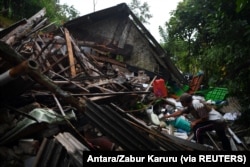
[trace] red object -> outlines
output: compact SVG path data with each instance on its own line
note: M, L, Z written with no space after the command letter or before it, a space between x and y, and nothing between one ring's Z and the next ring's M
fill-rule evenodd
M166 97L167 95L167 88L166 88L164 79L159 78L161 79L156 79L153 83L153 91L156 97Z
M113 151L115 146L115 143L111 142L107 137L103 136L95 138L92 139L88 139L93 145L98 147L100 150L107 151Z
M201 83L203 79L203 75L196 75L198 76L194 76L191 81L189 85L190 87L190 89L188 93L191 94L195 93L200 87Z

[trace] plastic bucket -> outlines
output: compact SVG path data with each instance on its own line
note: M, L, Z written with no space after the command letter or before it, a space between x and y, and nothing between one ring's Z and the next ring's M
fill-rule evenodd
M153 91L156 97L166 97L168 92L167 93L167 88L166 88L164 79L160 78L161 79L156 79L153 83Z
M177 117L179 118L176 118L174 126L177 128L179 128L186 131L186 132L190 132L191 130L191 125L189 121L182 117Z

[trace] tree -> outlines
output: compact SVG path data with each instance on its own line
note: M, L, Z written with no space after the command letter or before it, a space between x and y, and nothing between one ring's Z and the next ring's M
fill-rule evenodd
M149 7L150 8L147 2L143 2L145 3L141 4L140 0L132 0L132 1L129 5L130 8L133 12L138 18L142 23L150 24L148 23L150 22L146 21L153 17L150 13Z
M0 3L0 7L4 12L5 10L5 14L4 16L14 20L19 20L24 18L28 18L32 16L42 9L42 8L46 8L46 12L47 16L50 20L51 21L56 23L57 24L61 24L61 23L69 20L78 16L80 14L79 13L73 6L61 5L58 4L58 0L39 0L41 1L33 0L4 0Z
M57 4L57 12L54 16L52 10L48 15L52 16L51 20L57 21L56 22L61 24L63 22L67 22L65 21L71 20L79 16L80 13L72 6L69 6L66 4L61 5ZM53 15L50 15L51 14Z
M209 86L222 87L227 87L230 91L230 96L237 96L248 111L248 105L243 103L250 101L249 97L250 89L248 85L250 78L250 59L249 57L250 49L248 45L250 41L250 17L250 5L248 0L234 0L230 1L224 0L205 1L199 0L185 0L179 4L176 10L172 13L170 21L166 22L165 27L160 27L160 32L164 40L163 46L177 62L181 70L195 70L202 69L205 73L204 83ZM178 54L175 52L178 47ZM196 66L196 68L192 68L192 66ZM182 44L185 47L181 47Z
M172 17L171 16L170 21L165 23L165 27L164 28L160 26L159 29L160 35L161 35L163 39L165 44L163 47L165 48L172 58L182 71L193 72L196 70L195 66L191 66L192 64L196 64L195 59L191 59L190 57L194 55L194 51L195 51L194 45L191 44L194 43L194 42L197 31L197 28L194 26L199 19L195 19L197 18L195 17L192 19L184 19L189 17L187 11L191 9L192 8L190 3L186 3L182 2L184 3L179 3L178 8L178 10L174 11L171 13ZM191 25L190 22L194 22ZM166 30L163 29L166 28Z

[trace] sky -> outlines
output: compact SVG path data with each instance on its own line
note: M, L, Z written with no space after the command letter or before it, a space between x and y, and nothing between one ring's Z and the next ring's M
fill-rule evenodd
M149 6L150 13L153 17L152 18L148 20L149 24L143 24L159 43L161 38L160 36L158 28L160 26L164 26L165 22L170 20L170 12L176 9L179 2L183 1L181 0L140 0L141 4L145 2L147 2ZM60 4L67 4L68 6L72 6L77 10L80 12L80 16L81 16L94 12L94 8L93 1L95 1L95 11L96 11L111 7L121 3L125 3L129 4L133 1L131 0L60 0Z

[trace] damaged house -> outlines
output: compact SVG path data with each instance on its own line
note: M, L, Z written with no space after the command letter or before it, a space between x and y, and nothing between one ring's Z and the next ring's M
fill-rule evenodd
M148 116L149 107L153 106L158 114L163 110L172 109L171 102L165 99L169 96L165 83L173 83L181 88L189 83L172 62L166 53L143 25L125 3L77 18L66 23L59 28L55 28L53 24L49 23L45 15L47 10L43 9L29 19L24 19L5 29L0 32L0 67L1 111L0 152L2 164L6 166L11 165L21 166L28 163L32 166L59 166L63 163L73 166L82 166L82 156L84 151L106 150L111 151L144 150L149 151L178 151L221 150L214 142L209 146L193 143L190 138L184 139L171 134L167 128L159 129L160 123ZM161 83L161 89L158 93L155 87L156 83ZM248 148L241 143L244 148Z

